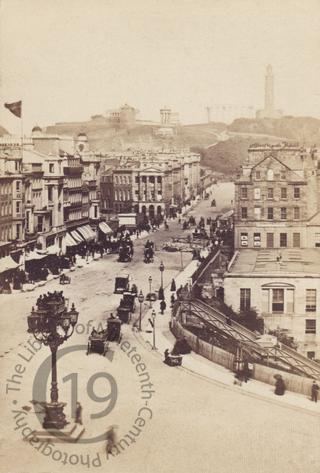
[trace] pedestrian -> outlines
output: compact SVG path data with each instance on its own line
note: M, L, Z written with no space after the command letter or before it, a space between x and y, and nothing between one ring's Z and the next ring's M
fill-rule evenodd
M116 437L115 426L112 426L107 430L106 435L106 450L107 454L112 454L112 450L113 448L116 444Z
M176 284L174 279L172 279L170 291L173 292L177 291L176 290Z
M163 314L166 308L166 303L164 299L162 301L161 299L160 306L161 314Z
M80 403L78 401L76 404L75 419L75 423L82 425L83 425L82 420L82 407Z
M278 395L284 395L285 391L285 384L283 379L281 375L276 375L277 377L275 385L275 394Z
M171 306L172 308L175 302L175 297L173 293L171 296Z
M316 382L317 381L313 381L313 383L311 389L311 400L317 403L318 396L319 386Z

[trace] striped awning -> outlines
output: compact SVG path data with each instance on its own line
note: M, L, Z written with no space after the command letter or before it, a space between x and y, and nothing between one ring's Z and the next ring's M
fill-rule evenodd
M75 230L73 230L72 232L71 230L71 235L74 240L78 243L82 243L85 239Z
M106 222L100 222L99 224L99 228L103 233L107 235L108 234L112 234L113 232L112 230Z
M75 246L79 243L78 242L74 240L72 236L71 237L70 233L67 233L65 236L65 242L66 246L73 247L71 246Z
M84 225L84 226L77 228L77 230L84 239L88 241L93 239L97 236L95 234L89 225Z

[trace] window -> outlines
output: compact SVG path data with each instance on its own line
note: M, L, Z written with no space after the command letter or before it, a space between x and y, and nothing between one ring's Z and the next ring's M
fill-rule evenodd
M242 233L240 234L240 238L241 246L243 247L247 247L248 245L248 233Z
M280 247L287 247L287 233L280 233Z
M250 309L251 307L251 289L245 288L241 288L240 291L240 311L245 311Z
M298 207L294 207L294 219L300 219L300 208Z
M308 334L316 334L316 320L314 319L306 319L305 324L305 333Z
M258 180L262 179L261 178L261 172L260 171L256 171L255 174L255 178Z
M157 177L157 182L160 183L162 182L162 177L160 176Z
M273 208L272 207L268 207L267 210L267 219L269 220L273 220L274 216L273 212Z
M275 313L283 313L284 309L284 289L273 289L272 292L272 312Z
M54 163L49 163L49 173L54 173Z
M300 188L298 187L294 187L294 198L299 199L300 197Z
M267 174L267 179L268 181L272 181L274 176L273 170L272 169L268 169Z
M21 188L21 182L20 181L16 181L16 191L19 192L20 192Z
M283 207L280 210L281 219L284 220L288 219L287 218L287 208Z
M22 202L18 201L16 203L16 213L19 214L21 210L21 203Z
M261 208L259 207L254 207L254 216L256 220L260 220L261 216Z
M53 201L53 189L50 185L48 188L48 201L51 202Z
M281 199L287 199L287 188L283 187L281 189Z
M267 198L269 199L273 199L274 197L274 192L273 188L268 188L267 191Z
M241 218L243 219L247 219L248 217L247 207L242 207L241 210Z
M248 197L247 187L241 187L241 198L243 199L247 199Z
M306 289L306 309L305 307L306 312L315 312L316 310L316 300L317 294L316 289Z
M300 233L293 233L293 247L296 248L300 248Z
M315 247L320 247L320 233L315 233Z
M139 183L139 177L137 176L135 176L135 183Z
M281 171L280 176L281 180L285 180L286 178L286 172L285 171Z
M254 191L254 199L258 200L259 199L261 198L261 193L260 188L255 188Z
M273 248L274 246L274 234L272 233L267 233L267 248Z
M260 247L261 245L261 234L259 233L254 233L253 236L253 246L256 247Z

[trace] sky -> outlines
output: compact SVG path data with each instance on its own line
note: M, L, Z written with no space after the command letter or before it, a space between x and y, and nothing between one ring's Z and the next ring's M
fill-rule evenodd
M206 122L206 106L212 106L212 119L222 105L262 108L264 97L264 79L266 64L272 64L275 78L275 91L276 107L283 110L286 115L320 116L320 0L84 0L0 0L0 124L13 133L19 133L21 122L2 106L6 102L23 100L23 129L27 134L34 125L44 126L61 121L80 121L127 103L139 109L138 119L159 120L159 109L165 105L180 113L182 124Z

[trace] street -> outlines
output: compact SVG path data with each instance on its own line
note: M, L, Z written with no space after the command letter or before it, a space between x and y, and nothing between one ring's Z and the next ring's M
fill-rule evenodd
M148 277L152 276L152 291L160 288L159 263L163 261L165 269L163 274L165 287L181 270L181 253L167 253L161 250L163 243L172 237L185 234L177 221L169 221L169 231L161 230L149 236L155 243L157 249L153 264L144 264L142 255L146 238L135 241L133 262L118 264L116 255L107 256L71 273L72 284L60 287L56 279L31 293L1 296L1 371L3 380L13 380L3 382L1 400L4 407L1 428L1 452L2 464L8 464L8 458L12 459L12 473L50 473L58 469L67 472L92 469L124 473L147 472L160 473L165 472L270 473L300 472L307 473L317 471L320 459L318 436L320 432L319 418L301 410L279 405L259 397L245 394L180 368L171 368L163 363L163 354L151 349L130 325L123 325L123 338L120 344L113 343L110 353L105 357L95 354L86 355L87 338L93 327L105 326L105 319L118 307L120 296L113 293L115 275L130 274L132 280L145 295L149 292ZM22 418L31 430L42 430L32 407L33 394L44 387L34 384L42 362L51 354L47 346L37 350L26 342L33 339L27 332L27 317L38 296L46 291L61 290L79 312L79 325L70 339L59 350L70 349L58 361L59 399L67 404L65 412L70 422L73 388L83 408L83 434L78 443L56 443L46 450L23 439L17 420ZM197 218L211 216L228 209L233 196L233 184L222 183L212 189L218 208L210 208L211 199L201 202L191 213ZM102 436L112 424L122 445L115 450L113 455L105 453L105 441L89 442L95 437ZM182 263L184 267L191 261L191 253L183 253ZM103 414L114 400L114 407L107 416ZM146 365L142 373L137 370L137 363ZM138 301L134 319L140 314ZM156 302L157 318L161 316ZM65 430L71 430L72 422ZM0 472L8 473L7 467ZM78 434L82 427L76 426ZM133 354L139 355L134 361ZM167 311L170 305L167 299Z

